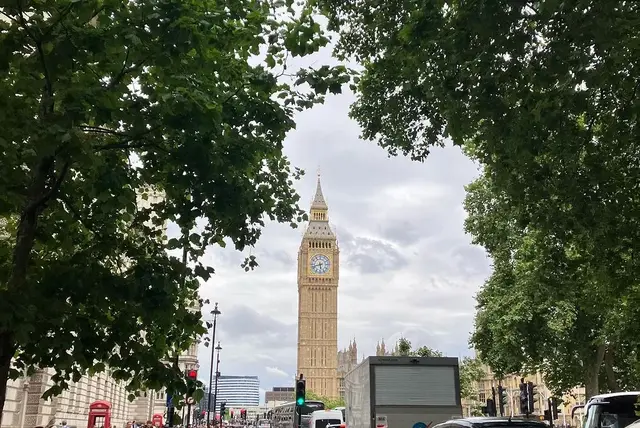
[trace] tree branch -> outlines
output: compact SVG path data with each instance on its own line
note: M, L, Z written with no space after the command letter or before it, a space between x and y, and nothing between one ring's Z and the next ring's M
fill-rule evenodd
M53 87L50 75L46 61L41 39L36 38L28 28L20 2L17 2L18 10L18 17L20 24L25 31L26 34L33 40L37 53L39 61L43 69L43 73L45 81L45 93L41 102L41 114L43 117L53 109Z
M51 34L51 33L55 27L56 26L70 13L73 8L75 4L75 2L71 2L66 8L66 9L59 13L57 18L42 34L43 38Z
M70 162L66 161L63 165L60 174L56 178L52 185L47 192L43 194L40 198L30 203L25 209L25 213L31 213L36 211L40 207L48 202L55 194L59 189L68 171L70 166Z
M81 51L74 42L74 38L67 27L63 22L60 22L60 24L64 30L68 38L69 43L71 44L76 51ZM98 80L102 79L103 76L102 76L95 71L90 65L84 63L84 67L86 67Z
M157 129L157 127L153 127L145 131L135 135L129 135L125 133L122 133L99 127L84 126L80 127L88 132L95 132L100 134L115 135L123 138L123 142L99 145L94 146L95 151L99 151L117 149L135 149L140 148L153 147L161 151L168 152L156 143L148 141L144 141L145 136L151 133Z
M132 136L116 131L107 128L83 125L79 128L86 132L90 132L94 133L103 134L113 135L126 138L133 138ZM147 134L143 134L141 135L145 135Z
M130 51L127 47L126 52L125 59L124 59L122 67L119 73L114 77L112 79L108 86L109 89L113 88L114 86L118 84L121 79L122 79L126 72Z
M224 100L223 101L221 105L223 105L223 106L239 93L243 88L244 90L244 86L239 86L241 87L237 88L235 92L230 95Z
M69 199L66 196L62 195L58 198L71 213L76 220L80 222L84 227L95 235L99 235L99 233L90 225L86 221L81 214L73 205Z
M127 62L129 55L129 50L127 49L126 57L121 70L111 81L108 85L106 89L111 89L121 82L125 75L142 67L149 57L149 56L146 57L139 62L129 67L126 67Z
M146 141L140 141L136 142L132 140L124 141L119 143L108 144L95 146L95 150L99 151L123 149L127 150L145 148L155 148L161 151L168 153L167 149L164 149L155 143L150 142Z

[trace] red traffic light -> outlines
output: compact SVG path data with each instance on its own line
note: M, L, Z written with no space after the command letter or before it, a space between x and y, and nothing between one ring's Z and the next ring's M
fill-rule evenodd
M187 375L190 379L194 379L194 381L197 377L197 370L189 370L187 374Z

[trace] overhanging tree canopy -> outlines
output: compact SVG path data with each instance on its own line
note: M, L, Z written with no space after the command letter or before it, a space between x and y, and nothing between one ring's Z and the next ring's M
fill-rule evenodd
M308 12L294 13L289 2L229 0L172 1L73 0L5 3L0 8L0 122L4 131L0 137L0 389L0 413L8 376L18 376L25 367L54 367L56 384L46 394L56 394L88 370L101 371L108 365L114 377L129 382L130 389L167 387L174 392L185 388L178 371L159 362L186 348L203 329L199 313L189 310L197 300L198 279L208 279L214 270L198 261L205 248L229 238L239 250L256 242L266 219L295 223L304 217L291 181L299 175L282 153L282 140L294 126L293 111L319 103L327 90L336 93L347 79L344 66L300 72L298 82L311 81L313 90L305 94L279 81L288 57L311 54L329 41ZM176 221L184 237L164 242L160 225ZM165 199L142 209L138 194L160 190ZM197 217L208 221L203 233L191 233ZM184 259L167 256L167 249L186 248ZM266 48L266 66L250 58Z
M422 162L432 147L442 145L447 137L459 145L473 144L474 157L486 168L493 181L519 209L516 220L564 240L586 240L579 244L602 264L602 274L623 288L639 271L632 242L640 238L635 219L640 211L635 192L640 178L638 113L640 108L637 92L640 81L640 47L636 42L636 24L640 14L638 2L603 2L595 0L580 0L565 2L504 0L488 2L430 0L422 3L363 1L316 0L340 34L337 54L356 58L364 67L351 114L363 128L363 137L376 141L392 154L403 153Z
M466 221L466 229L474 238L474 242L484 246L495 261L493 272L477 296L478 306L472 343L482 357L498 374L521 373L542 370L547 385L558 393L563 393L578 385L585 385L587 395L591 396L603 390L638 389L638 336L630 330L640 321L638 283L630 283L624 294L598 276L600 270L593 260L579 251L576 246L567 245L556 237L547 235L530 227L522 228L514 221L516 206L510 204L503 191L495 186L486 174L468 186L465 207L469 215Z
M606 333L597 338L601 345L628 333L620 314L630 309L640 271L635 243L640 240L637 220L640 210L637 189L640 182L639 141L640 45L636 42L640 5L636 2L503 0L495 1L451 1L400 2L316 0L339 33L338 55L356 58L364 67L351 114L363 127L363 136L380 144L392 154L404 153L421 162L448 138L464 149L483 166L491 185L499 190L494 196L510 208L508 221L503 218L499 227L514 226L527 257L524 265L511 266L511 258L499 253L495 273L504 289L510 281L526 282L540 310L542 302L579 297L584 304L613 305L620 310L614 321L592 308L573 308L554 334L571 325L585 334L606 324ZM494 229L496 223L488 218L473 235L484 244L510 238L507 230ZM512 343L511 351L521 354L523 344L513 340L511 329L495 327L487 340ZM540 328L527 329L542 314L529 314L525 324L519 324L521 340L533 341ZM493 324L500 321L500 307L485 305ZM533 292L534 283L540 279L549 286ZM585 325L572 325L571 317L583 318ZM603 356L602 349L592 357L596 363ZM497 215L486 209L482 215L490 217ZM552 340L543 334L541 344ZM573 286L589 290L576 292Z

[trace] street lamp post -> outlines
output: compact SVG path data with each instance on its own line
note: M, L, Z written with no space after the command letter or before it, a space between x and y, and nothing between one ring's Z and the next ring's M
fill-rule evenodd
M221 313L218 309L218 302L216 302L213 310L211 313L213 316L213 326L212 330L211 351L210 374L209 385L208 389L207 414L207 426L210 426L211 398L211 393L213 381L213 374L214 352L215 351L214 347L216 332L217 316ZM214 416L215 414L215 401L214 403Z
M216 409L217 396L218 388L218 379L220 376L219 368L220 360L220 354L221 348L220 343L219 341L217 345L214 349L218 351L217 354L216 372L214 392L213 403L214 417L215 419ZM222 419L222 414L221 417Z

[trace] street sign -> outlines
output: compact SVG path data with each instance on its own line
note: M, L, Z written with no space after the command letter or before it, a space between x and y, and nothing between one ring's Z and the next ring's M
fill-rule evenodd
M387 416L385 415L376 415L376 428L386 428L388 427L387 420Z
M188 405L192 405L196 402L195 401L193 397L187 397L187 400L186 401Z
M167 408L172 407L172 395L167 394L169 395L166 396L166 406Z

